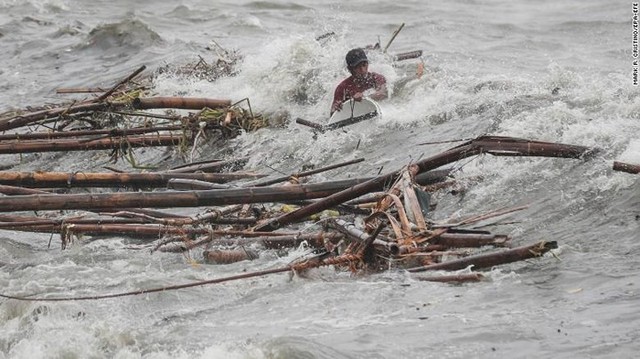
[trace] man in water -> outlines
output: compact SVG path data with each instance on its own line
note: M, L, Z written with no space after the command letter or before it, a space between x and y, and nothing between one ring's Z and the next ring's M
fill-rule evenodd
M373 93L367 96L376 101L388 98L388 93L386 85L386 80L383 75L373 72L368 72L368 59L363 49L357 48L349 51L346 56L346 63L351 76L340 83L335 89L333 102L331 108L331 115L336 111L341 110L343 102L349 99L353 99L356 101L361 101L363 97L363 93L368 90L373 89Z

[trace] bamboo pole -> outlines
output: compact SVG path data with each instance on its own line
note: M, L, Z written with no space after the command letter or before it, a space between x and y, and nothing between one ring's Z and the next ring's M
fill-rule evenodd
M401 61L416 58L422 56L423 52L422 50L415 50L417 51L412 51L408 52L400 53L393 56L394 61Z
M552 249L557 248L557 242L553 241L550 242L542 241L535 244L523 246L511 249L493 253L476 255L440 263L408 269L409 272L421 272L431 270L460 270L472 266L474 270L493 267L494 266L528 259L540 256Z
M148 109L171 108L177 109L198 110L206 108L214 109L219 108L223 108L231 106L231 100L225 99L193 98L181 97L154 97L150 98L135 98L132 104L135 109Z
M354 179L301 185L294 185L278 187L231 188L225 189L167 192L130 192L91 194L57 194L28 196L0 197L0 212L35 210L62 209L111 210L123 208L134 208L191 207L272 202L287 202L325 197L331 194L371 180L371 178ZM430 182L437 179L432 176L416 176L422 180ZM374 190L383 190L386 183L382 182ZM184 176L193 176L201 174L174 174Z
M117 137L155 132L159 133L161 132L182 130L183 126L167 126L163 127L149 127L141 128L119 129L84 130L70 131L63 131L38 133L16 134L12 134L0 135L0 141L20 140L40 140L44 139L48 140L60 138L91 136L108 135L112 137Z
M463 233L455 233L447 232L449 233L444 233L428 242L431 244L436 245L441 245L447 248L469 248L486 246L490 245L496 247L505 247L510 240L510 237L506 235L483 234Z
M391 38L384 48L382 53L386 53L389 47L399 33L403 28L405 25L405 23L402 23L398 29L394 32Z
M614 161L613 166L613 170L617 171L628 172L626 173L636 174L640 173L640 165L625 163L617 161Z
M128 186L137 187L165 187L169 180L177 178L182 179L190 179L218 183L225 183L241 179L252 179L264 177L264 175L243 172L231 173L103 173L77 172L73 173L65 172L26 172L0 171L0 184L5 185L42 188L61 187L67 188L72 187L124 187Z
M207 228L180 227L149 224L116 224L118 223L106 224L58 223L46 223L46 221L36 221L32 222L17 222L13 225L10 223L2 223L1 228L27 232L52 233L58 233L64 230L69 233L77 234L98 235L119 235L142 238L161 238L166 235L174 235L187 236L204 235L211 231Z
M353 179L323 183L274 187L235 188L220 190L187 191L175 192L132 192L85 194L40 194L24 196L0 197L0 212L39 210L86 209L143 208L181 207L193 207L256 203L288 201L306 199L321 198L359 183L366 181L366 179Z
M46 152L75 151L98 150L141 147L164 146L173 146L178 145L185 140L189 143L191 140L182 136L174 135L148 135L140 136L115 137L91 140L62 140L53 142L51 141L26 141L11 143L0 144L0 154L12 154L23 153Z

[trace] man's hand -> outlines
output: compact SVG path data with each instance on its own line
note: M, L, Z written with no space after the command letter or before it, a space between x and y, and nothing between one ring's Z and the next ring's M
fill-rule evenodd
M342 110L342 103L340 102L335 102L332 107L331 112L332 115L334 112Z
M363 98L363 94L362 92L358 92L353 95L353 99L356 101L361 101Z

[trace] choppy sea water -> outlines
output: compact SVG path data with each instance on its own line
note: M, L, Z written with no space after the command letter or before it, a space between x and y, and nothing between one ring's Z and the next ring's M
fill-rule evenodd
M283 274L199 288L111 300L52 304L0 300L0 356L11 358L115 357L120 358L287 358L636 357L639 338L640 176L611 171L612 160L640 164L640 96L632 81L632 2L599 1L479 1L433 2L334 1L298 2L260 1L209 2L101 1L0 1L0 110L60 102L68 98L54 93L60 87L110 86L143 64L150 69L193 62L199 56L212 61L218 56L213 42L244 55L237 76L210 82L166 74L157 78L155 92L161 94L250 100L254 110L268 112L285 109L299 118L320 119L327 115L333 88L346 74L342 58L349 48L387 41L402 22L405 26L388 50L393 53L422 49L426 73L419 79L410 78L416 62L396 66L385 56L372 57L370 69L384 74L393 86L392 98L381 104L384 117L371 126L313 138L309 131L296 125L246 134L232 141L221 154L252 157L247 167L268 172L270 167L289 174L306 164L325 165L357 157L367 158L362 164L313 178L317 181L376 174L379 169L394 170L416 159L438 153L456 144L417 145L421 143L474 137L484 134L511 136L602 148L600 156L590 160L482 157L460 163L459 178L473 178L462 195L440 195L434 219L463 217L507 206L529 205L528 210L511 215L507 224L491 227L492 232L512 235L515 245L555 239L560 245L554 256L500 267L488 272L489 281L461 286L418 282L405 273L392 272L358 278L323 268L308 278L292 278ZM116 292L208 279L284 265L303 253L301 249L282 257L268 252L255 261L222 266L193 265L185 256L129 250L129 240L113 237L81 242L63 251L54 245L48 249L49 235L2 231L0 235L0 280L2 292L12 294L86 295ZM105 154L0 156L0 162L26 170L84 170L98 168L109 160ZM138 153L141 160L153 161L165 155L161 151ZM325 42L314 40L329 31L337 34Z

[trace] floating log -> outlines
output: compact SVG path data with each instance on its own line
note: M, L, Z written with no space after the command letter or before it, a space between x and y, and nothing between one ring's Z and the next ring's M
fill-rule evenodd
M225 99L193 98L181 97L155 97L151 98L138 98L134 99L132 104L135 109L148 109L171 108L176 109L199 110L206 108L214 109L219 108L225 108L231 106L231 100Z
M473 266L473 270L488 268L499 265L541 256L550 250L557 248L557 242L553 241L550 242L542 241L532 245L528 245L498 252L472 256L435 264L414 268L408 269L409 272L419 272L433 270L458 270Z
M0 197L0 212L39 210L84 209L88 210L128 208L192 207L275 202L284 202L320 198L371 180L370 178L353 179L302 185L293 185L277 187L258 187L187 191L171 192L130 192L87 194L43 194L27 196ZM373 187L373 191L383 190L387 183L380 181L377 188ZM421 176L428 181L433 180L432 176ZM197 174L179 174L183 175L199 175Z
M300 118L296 118L295 122L315 129L320 131L324 131L323 129L323 125L310 121Z
M85 194L59 194L45 195L41 194L25 196L0 197L0 212L35 210L86 209L140 208L185 207L215 206L220 205L257 203L286 201L319 198L323 197L365 181L367 179L354 179L313 184L284 186L280 187L269 187L235 188L220 190L186 191L176 192L132 192Z
M144 136L111 137L102 139L88 140L62 140L53 142L51 141L25 141L10 143L0 143L0 154L8 154L46 152L74 151L98 150L143 147L162 146L173 146L178 145L185 141L189 143L192 140L181 135L148 135Z
M202 228L182 227L146 224L73 224L75 223L68 224L46 223L43 221L28 225L25 223L16 222L13 226L9 223L3 223L1 227L7 229L30 232L51 233L58 233L64 230L69 233L77 234L98 235L120 235L139 238L160 238L166 235L193 236L202 235L210 232L210 228Z
M14 186L43 188L60 187L124 187L128 186L135 187L165 187L170 179L190 179L218 183L224 183L241 179L254 179L264 177L264 175L240 172L234 173L103 173L77 172L73 173L63 172L26 172L0 171L0 184Z
M213 230L207 227L186 227L170 226L155 224L121 224L115 223L95 224L73 223L51 223L51 221L41 220L42 221L23 222L19 221L11 222L0 222L0 229L14 230L25 232L48 233L59 233L63 231L72 234L99 235L116 235L144 239L158 239L168 235L191 238L204 235L213 236L241 236L249 238L264 236L271 236L275 237L273 233L224 230ZM284 243L293 243L293 239L281 241Z
M594 150L587 147L543 142L508 137L482 136L437 155L422 160L410 166L410 171L413 176L474 155L485 153L496 155L529 156L561 157L578 158ZM400 175L402 171L398 170L378 177L331 195L322 200L258 225L255 229L261 231L275 230L286 224L292 223L324 210L381 188L386 184L393 183Z
M617 171L628 172L626 173L636 174L640 173L640 165L625 163L617 161L614 161L613 166L613 170Z
M421 56L422 56L423 52L422 50L416 50L414 51L406 52L397 54L393 56L394 61L400 61L417 58Z
M77 224L82 225L92 225L115 224L121 225L138 224L146 224L150 223L142 219L124 218L79 218L57 219L50 219L37 217L33 217L33 220L26 220L27 216L17 216L13 219L8 216L0 216L0 229L7 229L20 230L20 228L26 228L25 232L30 230L28 228L37 227L49 228L53 231L58 231L63 225L73 225ZM39 229L34 232L41 232ZM43 232L48 232L51 230L47 230Z
M121 137L130 135L150 133L154 132L157 133L182 130L183 126L166 126L164 127L147 127L141 128L119 129L84 130L61 131L37 133L17 134L12 134L0 135L0 141L19 140L39 140L44 139L49 140L53 139L74 137L93 136L107 135L111 137Z
M464 233L445 233L429 241L430 244L437 245L441 245L447 248L475 248L484 246L505 247L510 240L510 237L506 235L482 234Z
M112 214L127 218L87 218L81 217L54 219L24 216L14 216L0 215L0 229L9 229L40 232L54 232L62 230L64 226L75 225L106 225L159 224L163 226L174 226L179 227L204 223L219 224L252 225L256 223L256 219L252 217L241 218L237 217L224 217L222 216L240 210L242 206L238 205L219 209L189 217L179 216L156 211L144 210L137 210L138 213L131 211L122 211ZM124 233L120 226L115 227L77 227L76 230L84 230L88 228L90 233L92 228L101 228L96 231L108 231L113 228L120 234ZM145 232L146 229L138 230L136 226L131 226L133 233ZM158 233L163 231L157 227L147 227L146 228L158 228ZM201 232L189 232L192 234Z

